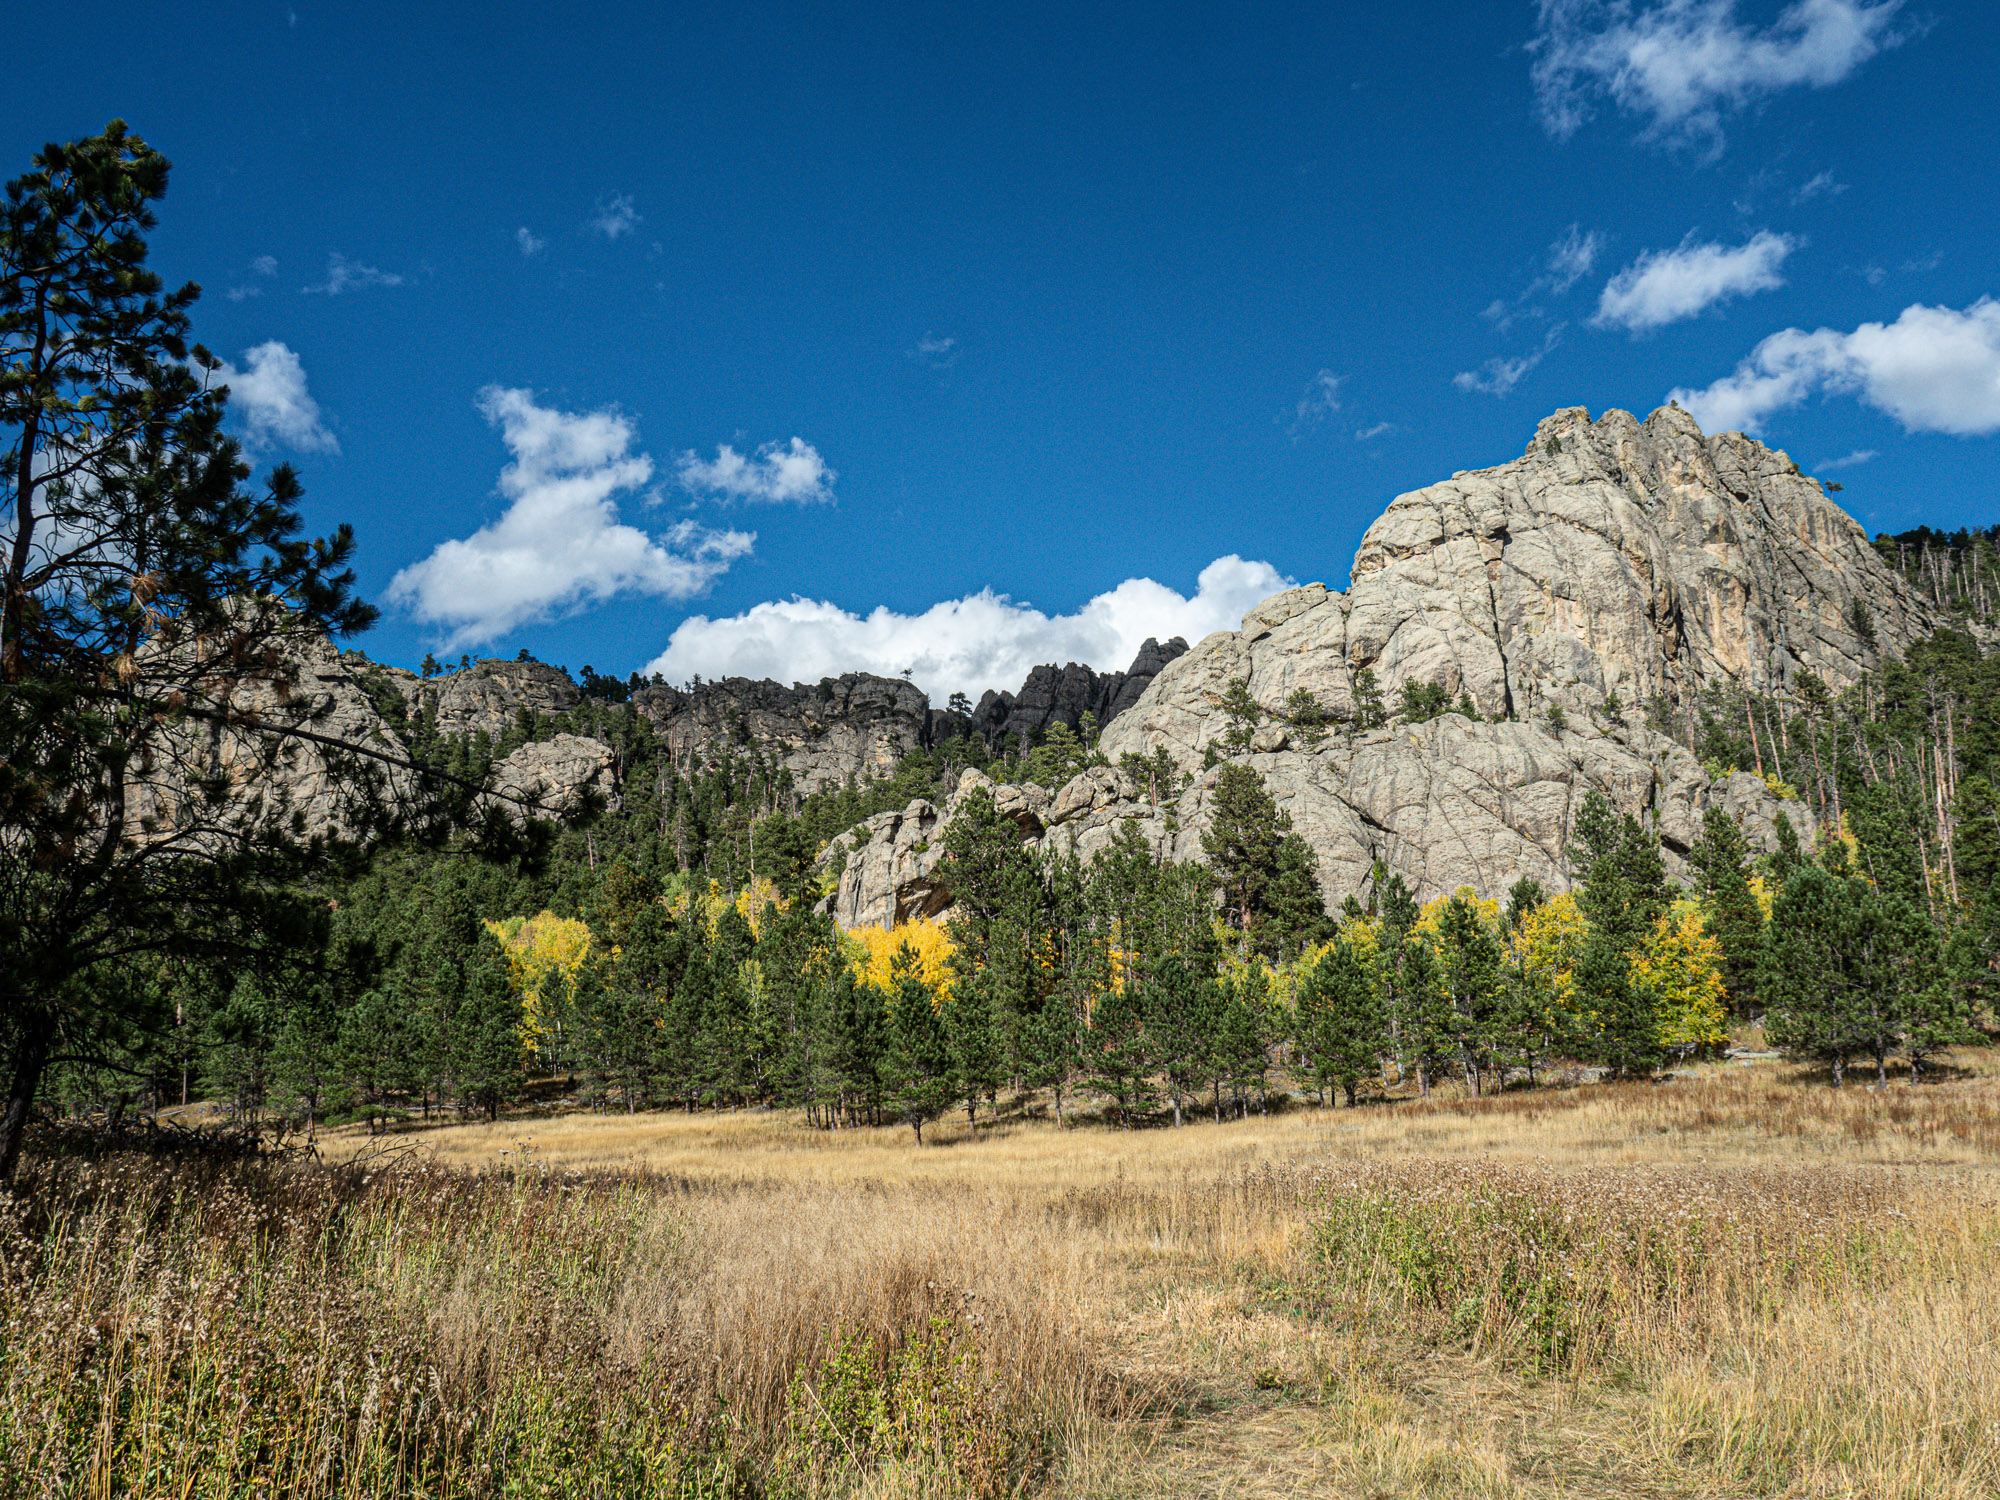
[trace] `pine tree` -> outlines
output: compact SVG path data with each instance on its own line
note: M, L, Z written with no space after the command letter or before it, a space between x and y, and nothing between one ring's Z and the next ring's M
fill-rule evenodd
M1448 899L1438 915L1438 945L1441 984L1454 1012L1453 1029L1469 1094L1479 1094L1481 1075L1498 1040L1502 990L1500 946L1468 891L1461 890Z
M1378 728L1386 723L1387 716L1378 678L1372 668L1362 668L1353 675L1353 691L1356 727L1363 730Z
M1335 939L1329 950L1302 977L1298 994L1299 1040L1315 1083L1323 1090L1344 1089L1350 1109L1355 1106L1360 1077L1371 1072L1387 1046L1386 1028L1369 963L1350 931Z
M1775 896L1761 984L1767 998L1766 1037L1790 1054L1828 1062L1834 1087L1842 1087L1848 1061L1865 1056L1875 1061L1878 1085L1886 1081L1886 1060L1914 1033L1923 1045L1937 1043L1939 1029L1950 1029L1950 992L1936 935L1921 912L1908 902L1883 896L1858 877L1841 878L1811 864L1801 864Z
M905 944L893 959L888 1042L881 1067L886 1102L896 1115L912 1126L917 1144L921 1147L923 1126L950 1107L957 1091L957 1080L945 1027L935 993L921 975L916 954Z
M1210 967L1177 955L1163 958L1151 971L1143 996L1143 1028L1148 1047L1147 1061L1162 1074L1175 1126L1183 1125L1187 1108L1207 1075L1223 1004Z
M1270 1061L1270 1048L1275 1040L1276 1018L1269 973L1260 965L1250 963L1219 979L1221 1002L1215 1036L1215 1062L1219 1081L1229 1084L1231 1099L1240 1116L1247 1116L1250 1092L1257 1091L1261 1109Z
M1231 678L1218 705L1228 722L1228 726L1219 741L1227 754L1238 754L1248 751L1263 710L1249 691L1246 678Z
M501 1107L520 1099L525 1086L524 1047L521 1033L522 1011L519 995L511 983L503 955L490 943L468 955L462 972L464 992L455 1014L454 1054L457 1090L461 1102L484 1110L489 1120L497 1120Z
M991 1097L1000 1086L1002 1057L996 1013L999 1002L997 986L990 981L991 971L957 975L943 996L943 1017L959 1100L966 1109L968 1124L976 1123L977 1102L982 1096Z
M1701 833L1689 853L1689 864L1697 876L1697 891L1703 902L1708 923L1722 950L1725 987L1737 1016L1749 1019L1757 1004L1755 985L1763 948L1764 924L1761 908L1749 883L1750 865L1748 844L1735 823L1721 807L1712 806L1705 812Z
M273 787L258 803L232 794L231 779L300 754L307 734L326 773L320 783L355 828L377 825L387 813L377 762L327 733L331 698L298 685L297 644L365 629L375 613L352 597L351 532L313 543L302 538L297 476L279 465L254 493L238 445L222 433L227 389L212 383L220 364L188 337L197 286L169 290L146 266L146 238L169 179L168 161L115 120L101 136L46 147L0 201L0 508L8 523L0 563L0 844L8 867L35 875L0 883L0 1030L11 1056L0 1130L0 1183L12 1178L25 1126L52 1055L110 1061L132 1034L172 1029L147 978L166 960L287 962L322 951L328 912L294 884L324 853L299 837L288 800Z
M1594 1056L1615 1074L1649 1073L1659 1062L1660 1042L1650 999L1631 982L1631 959L1664 912L1669 898L1658 842L1630 813L1619 817L1602 793L1590 792L1576 821L1572 860L1582 876L1576 900L1590 928L1575 970L1580 1000L1595 1016Z
M1458 1017L1453 1008L1436 949L1420 936L1410 935L1395 945L1392 961L1399 1048L1407 1062L1418 1074L1420 1095L1428 1097L1439 1069L1449 1064L1458 1050Z
M1302 841L1287 850L1286 842L1292 831L1289 818L1278 809L1261 776L1249 766L1227 765L1218 774L1210 802L1210 827L1202 833L1202 849L1221 886L1226 914L1247 940L1263 938L1257 923L1272 916L1274 896L1283 902L1282 914L1270 935L1273 952L1282 951L1288 938L1294 952L1300 939L1324 923L1324 909L1310 850Z
M1325 910L1325 899L1318 875L1318 855L1298 833L1287 833L1280 841L1276 855L1276 867L1264 898L1269 919L1260 926L1256 948L1269 959L1289 961L1301 952L1326 940L1334 927Z

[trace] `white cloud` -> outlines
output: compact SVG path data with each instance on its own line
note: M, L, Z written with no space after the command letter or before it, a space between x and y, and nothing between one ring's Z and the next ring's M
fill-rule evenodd
M960 352L958 341L955 337L934 335L927 331L909 352L910 357L935 369L945 369L955 363Z
M1495 357L1484 362L1477 370L1460 372L1452 377L1452 384L1463 391L1505 396L1530 372L1541 363L1549 351L1555 347L1567 325L1560 322L1549 329L1540 348L1512 357Z
M689 492L724 500L773 503L827 503L834 499L831 486L836 477L814 446L795 436L786 444L767 442L747 457L728 444L720 445L714 460L701 460L692 450L682 453L676 461L676 477Z
M1395 424L1389 421L1384 420L1362 429L1357 430L1355 434L1355 440L1364 442L1383 435L1395 430Z
M1756 433L1773 412L1800 404L1813 394L1850 395L1896 418L1906 429L1966 436L2000 431L2000 302L1985 296L1962 311L1918 304L1907 307L1893 324L1865 323L1850 334L1823 327L1811 333L1793 327L1767 337L1728 375L1702 390L1678 389L1671 394L1709 431L1736 429Z
M259 276L268 278L276 275L278 267L276 258L267 254L255 257L249 264L250 271ZM234 303L263 295L263 287L253 284L228 287L225 296Z
M308 391L306 376L298 355L281 341L270 341L245 351L241 368L223 361L212 379L230 387L229 411L242 430L244 447L256 453L282 447L297 451L339 453L338 441L324 423L320 409Z
M600 200L595 213L585 226L613 241L633 231L641 220L641 216L637 213L634 200L630 195L616 194Z
M1830 199L1837 197L1849 190L1849 185L1837 181L1832 170L1826 170L1817 174L1799 187L1794 195L1794 203L1801 203L1822 197Z
M1579 223L1572 223L1563 235L1549 249L1547 286L1558 295L1565 294L1577 280L1590 272L1606 243L1606 237L1599 231L1581 231Z
M1792 87L1825 88L1841 82L1881 50L1898 45L1904 35L1891 27L1903 0L1796 0L1765 27L1746 26L1737 17L1736 0L1663 0L1636 6L1629 0L1540 0L1537 34L1530 44L1539 114L1551 135L1566 139L1590 119L1600 98L1644 121L1646 137L1720 151L1723 114Z
M808 682L854 670L896 677L909 668L912 680L937 703L956 690L976 699L986 688L1016 689L1035 664L1077 662L1102 670L1124 670L1147 637L1165 640L1177 635L1194 642L1217 630L1237 628L1244 613L1291 583L1268 564L1229 555L1206 566L1191 599L1148 578L1129 579L1068 615L1051 616L990 589L935 605L919 614L900 614L880 606L864 617L827 602L799 598L758 604L742 614L725 619L691 618L677 626L665 651L644 669L672 681L733 676Z
M498 490L509 503L505 513L467 538L443 542L426 558L400 571L391 582L387 597L422 620L448 627L446 650L492 639L522 624L626 592L680 600L699 594L755 543L753 533L711 530L685 520L658 537L619 522L615 496L647 485L653 474L653 460L633 450L636 433L628 420L612 409L572 414L537 404L531 391L490 386L480 392L479 409L498 429L514 460L501 471Z
M1879 456L1879 450L1854 450L1843 457L1823 460L1813 467L1815 473L1835 471L1861 465L1871 461Z
M1566 295L1577 280L1591 270L1607 242L1607 237L1598 230L1584 231L1574 222L1547 249L1543 270L1513 300L1495 299L1480 314L1504 334L1521 318L1539 319L1546 314L1534 300L1546 293L1558 297Z
M536 235L526 226L517 227L515 238L521 253L524 257L533 257L546 248L546 241Z
M1517 357L1496 357L1486 360L1478 370L1458 372L1451 381L1459 390L1505 396L1543 359L1545 351L1536 350Z
M1295 405L1289 427L1292 436L1295 440L1307 429L1321 424L1331 415L1340 411L1339 389L1343 378L1322 367L1310 380Z
M1718 302L1784 286L1781 265L1800 243L1796 238L1763 230L1739 247L1685 241L1673 250L1646 252L1607 282L1592 321L1595 326L1620 328L1636 334L1694 316Z
M401 286L405 279L401 274L382 271L378 268L350 260L338 251L329 253L326 281L302 288L304 292L338 295L346 291L381 286Z

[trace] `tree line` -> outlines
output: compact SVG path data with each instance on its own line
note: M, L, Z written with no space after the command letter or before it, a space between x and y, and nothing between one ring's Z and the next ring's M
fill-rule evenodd
M397 744L337 739L324 697L301 689L300 652L367 627L374 613L353 596L350 532L303 536L298 478L284 465L256 477L227 432L219 363L189 338L196 286L168 290L144 262L168 163L116 121L100 136L43 150L0 207L0 426L6 436L0 662L0 1034L7 1061L0 1181L10 1174L36 1101L125 1109L209 1096L247 1119L497 1111L555 1083L604 1108L795 1103L821 1125L979 1110L1030 1091L1064 1115L1083 1103L1125 1122L1259 1107L1279 1085L1359 1096L1369 1078L1490 1089L1566 1056L1624 1075L1716 1041L1724 1004L1833 1071L1902 1051L1916 1068L1991 1019L2000 859L2000 664L1972 632L1946 628L1897 659L1881 649L1863 608L1848 623L1873 656L1859 683L1838 695L1804 672L1776 696L1719 689L1642 710L1716 770L1748 770L1810 803L1824 830L1810 859L1782 824L1777 852L1755 861L1717 813L1688 857L1692 887L1672 887L1652 829L1593 801L1577 822L1572 894L1516 886L1504 908L1464 892L1422 908L1384 871L1329 912L1312 858L1242 757L1274 716L1297 741L1473 709L1439 684L1405 684L1394 706L1365 671L1344 725L1302 691L1273 715L1232 682L1202 863L1162 861L1132 825L1092 859L1031 855L989 798L971 797L944 836L956 904L945 930L857 944L815 909L837 871L819 853L869 813L948 793L966 767L1054 788L1101 758L1089 725L996 745L966 734L908 756L891 776L805 795L750 737L681 762L665 752L624 686L557 718L526 715L497 739L441 736L432 718L402 719ZM501 813L483 782L498 755L560 729L596 735L619 762L621 806L564 826ZM1903 549L1897 562L1957 616L1990 607L1989 534ZM552 988L516 940L542 913L568 933L574 960ZM1155 805L1178 794L1186 776L1160 754L1121 763ZM324 794L316 822L288 796L292 784ZM1614 727L1628 710L1609 698L1592 713ZM392 722L403 700L373 683Z

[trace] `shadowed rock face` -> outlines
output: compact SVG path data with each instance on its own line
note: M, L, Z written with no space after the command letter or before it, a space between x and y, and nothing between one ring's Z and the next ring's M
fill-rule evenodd
M725 750L758 747L790 771L802 794L842 784L847 778L886 774L910 751L931 743L946 716L932 712L923 692L907 681L864 674L847 674L809 686L734 678L702 683L689 690L655 684L634 694L634 702L681 765L690 765L697 756L713 758Z
M1149 637L1126 672L1101 674L1072 662L1059 668L1049 664L1033 668L1018 693L987 691L972 713L972 727L991 743L1025 734L1032 737L1057 720L1075 729L1087 711L1101 728L1138 701L1151 681L1167 664L1188 651L1186 640L1177 636L1163 645Z
M1663 408L1644 421L1614 409L1593 422L1577 407L1544 419L1522 458L1398 497L1363 536L1344 595L1315 584L1283 592L1161 667L1137 701L1104 732L1107 757L1162 749L1197 780L1168 808L1154 808L1115 773L1098 769L1056 793L1038 838L1090 854L1128 820L1175 858L1198 858L1215 772L1199 772L1206 748L1229 728L1220 706L1230 680L1242 677L1268 716L1246 757L1317 854L1329 901L1359 890L1378 858L1427 899L1465 885L1495 897L1523 875L1564 890L1574 815L1591 789L1656 822L1670 871L1677 874L1707 806L1722 805L1765 848L1780 810L1810 843L1814 826L1806 807L1778 801L1754 775L1712 779L1674 738L1613 723L1601 710L1613 692L1636 713L1647 700L1725 683L1782 691L1808 669L1836 688L1855 680L1875 656L1854 631L1854 604L1865 607L1882 650L1899 652L1936 626L1930 611L1873 552L1863 531L1783 454L1734 432L1706 438L1684 410ZM1391 708L1404 682L1439 682L1480 712L1305 741L1278 712L1302 688L1337 722L1355 719L1355 675L1371 668ZM841 913L884 913L896 905L860 877L883 866L860 849L850 864L858 881L841 892ZM1557 703L1573 717L1562 734L1529 719Z

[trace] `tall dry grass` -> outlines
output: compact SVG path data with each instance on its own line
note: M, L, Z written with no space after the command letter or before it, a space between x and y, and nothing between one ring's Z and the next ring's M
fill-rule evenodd
M1571 1495L1969 1496L2000 1494L2000 1143L1993 1078L1981 1070L1920 1090L1833 1092L1778 1070L1713 1069L1658 1087L1596 1088L1286 1114L1174 1131L1065 1131L1023 1120L949 1131L918 1152L904 1130L818 1132L783 1114L543 1119L426 1132L427 1164L213 1167L43 1156L0 1227L0 1493L19 1494L986 1496Z
M532 1174L476 1177L432 1167L334 1171L298 1166L173 1167L130 1161L38 1163L0 1225L0 1490L10 1495L768 1495L838 1493L869 1483L916 1493L1008 1495L1038 1483L1076 1423L1119 1407L1127 1392L1094 1361L1075 1312L1085 1297L1083 1257L976 1202L910 1194L842 1201L806 1190L693 1198L670 1182Z

